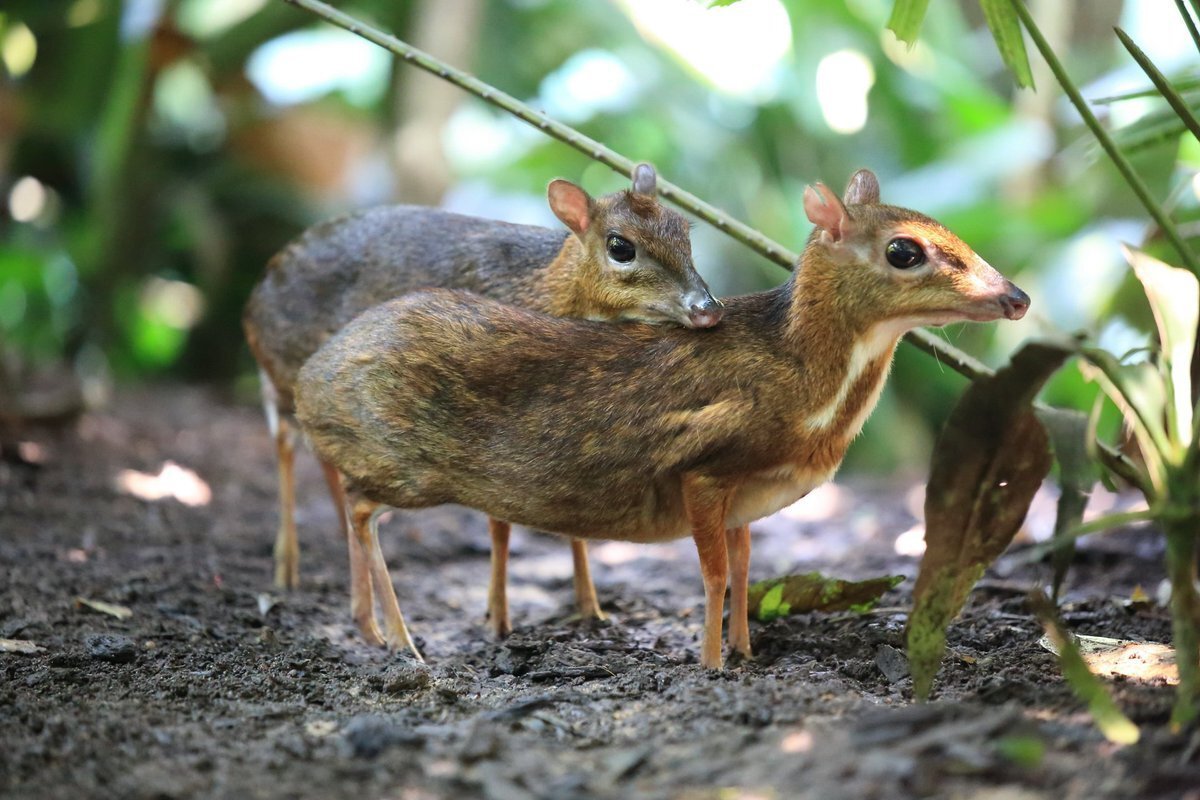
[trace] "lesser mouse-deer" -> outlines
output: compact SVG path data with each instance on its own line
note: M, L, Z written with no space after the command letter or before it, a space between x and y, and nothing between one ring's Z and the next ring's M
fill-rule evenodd
M750 522L784 507L830 479L879 398L899 337L915 326L1022 318L1030 299L942 225L920 213L880 203L878 183L870 171L855 173L842 201L821 183L806 188L803 208L815 226L791 280L774 290L725 300L724 323L707 331L654 330L642 324L608 325L552 317L454 290L421 292L375 307L348 324L304 365L296 387L297 415L318 453L347 476L356 534L371 554L372 568L386 579L373 526L377 504L409 509L453 502L481 510L497 519L572 536L651 542L692 535L699 553L705 596L702 665L722 665L721 633L725 586L733 566L729 640L735 651L751 654L746 599ZM384 611L411 646L397 605Z
M635 168L631 188L594 199L573 183L557 179L548 185L549 206L570 232L469 217L424 207L400 206L376 208L314 226L274 257L249 299L244 316L245 333L261 372L265 406L276 444L279 469L280 525L275 548L275 584L292 588L298 584L299 549L294 519L293 436L287 417L293 406L292 389L301 366L331 335L368 307L417 289L431 287L457 288L555 315L601 320L637 320L703 328L719 323L723 310L695 270L691 256L688 221L657 201L655 169L642 163ZM492 521L493 564L488 613L498 635L510 630L505 587L509 524ZM383 641L374 619L370 583L356 542L351 544L352 613L364 635L375 644ZM571 541L576 568L576 594L582 616L601 616L590 577L584 542ZM321 462L329 488L340 511L342 500L339 475L327 462Z

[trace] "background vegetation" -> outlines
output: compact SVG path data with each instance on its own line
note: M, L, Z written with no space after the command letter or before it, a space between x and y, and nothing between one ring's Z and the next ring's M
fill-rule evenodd
M485 216L553 224L541 194L549 178L570 176L598 194L621 186L623 179L502 114L277 0L9 0L0 16L0 326L7 386L23 386L50 367L68 364L93 400L113 381L167 377L216 382L253 397L255 383L239 325L241 305L270 255L308 223L351 208L391 201L431 203ZM944 221L1035 298L1031 316L1021 324L948 328L953 343L995 364L1020 340L1041 331L1091 329L1117 354L1144 343L1152 325L1145 301L1129 279L1117 243L1126 239L1169 261L1175 260L1033 54L1036 94L1014 88L974 2L937 1L911 51L885 31L890 1L750 0L712 11L695 1L573 3L562 0L361 0L336 4L468 70L633 158L653 161L663 174L797 250L809 231L799 201L806 181L841 183L859 165L877 170L887 201L918 208ZM1118 21L1164 70L1187 86L1195 48L1170 3L1097 1L1035 0L1030 8L1090 101L1149 85L1110 31ZM850 456L851 467L925 469L932 435L963 387L963 380L913 348L902 348L886 397ZM1200 164L1200 146L1154 97L1097 105L1150 186L1192 237L1198 215L1193 176ZM700 225L693 234L699 269L721 295L757 289L782 281L785 273ZM1068 368L1051 385L1048 400L1087 409L1096 390Z

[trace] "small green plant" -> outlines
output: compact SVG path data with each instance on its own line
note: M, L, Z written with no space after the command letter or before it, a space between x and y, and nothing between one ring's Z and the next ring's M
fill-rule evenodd
M980 0L1000 52L1019 86L1033 88L1022 35L1023 28L1084 122L1186 269L1175 268L1131 247L1125 254L1147 295L1157 327L1160 349L1119 357L1093 346L1080 346L1081 368L1119 408L1133 433L1143 458L1140 466L1116 459L1071 412L1038 409L1038 417L1049 433L1059 464L1063 495L1055 537L1057 552L1055 590L1065 567L1064 553L1076 536L1143 519L1157 523L1165 533L1174 639L1180 682L1171 725L1177 730L1200 716L1200 597L1196 588L1198 543L1200 532L1200 407L1195 406L1191 372L1200 322L1200 260L1118 146L1117 138L1100 123L1021 0ZM928 648L924 665L914 662L914 684L920 697L928 692L940 658L944 635L934 629L957 613L973 580L1000 551L993 548L968 560L967 588L956 591L937 617L927 618L937 592L923 592L920 579L909 629L910 660L928 639L939 646ZM1081 457L1079 441L1086 441L1091 457L1144 493L1149 507L1145 511L1114 515L1079 525L1093 473ZM1180 89L1193 87L1190 78L1173 86L1125 32L1116 29L1118 38L1175 114L1171 134L1200 136L1200 123ZM903 42L915 43L929 0L896 0L889 26ZM985 497L995 479L986 473L977 484L959 488L966 497ZM1176 7L1199 50L1200 32L1183 0L1176 0ZM921 573L933 575L947 545L928 549ZM1103 688L1098 682L1082 695L1095 708ZM1084 685L1077 665L1063 664L1075 687ZM986 436L967 430L977 447L987 446ZM1148 90L1097 102L1110 102L1152 94ZM1030 504L1023 497L1017 501L1022 517ZM1001 530L993 541L1008 543ZM935 451L934 461L936 466L944 454ZM974 534L958 534L964 542Z
M1099 518L1075 529L1075 534L1104 529L1139 518L1157 522L1166 536L1167 573L1170 581L1173 636L1180 679L1177 700L1172 717L1172 727L1181 727L1196 718L1200 671L1200 596L1197 592L1197 545L1200 540L1200 457L1200 410L1193 405L1192 360L1200 317L1200 282L1191 272L1168 265L1142 252L1126 247L1126 257L1144 289L1157 325L1160 349L1148 354L1143 350L1123 359L1096 347L1083 347L1081 368L1121 410L1142 454L1142 488L1148 504L1147 511Z

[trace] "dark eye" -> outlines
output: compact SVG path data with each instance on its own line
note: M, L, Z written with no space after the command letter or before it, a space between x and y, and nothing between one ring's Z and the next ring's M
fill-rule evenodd
M926 260L926 254L920 245L912 239L900 237L889 242L886 248L886 258L893 267L900 269L910 269L923 264Z
M626 264L631 262L635 259L636 253L636 248L631 242L617 235L609 235L606 241L606 247L608 255L615 261L619 263Z

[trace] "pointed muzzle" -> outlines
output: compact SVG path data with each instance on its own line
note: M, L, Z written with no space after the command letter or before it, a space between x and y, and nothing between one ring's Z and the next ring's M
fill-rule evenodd
M724 311L724 305L708 292L706 291L688 295L684 300L687 317L686 327L699 329L713 327L721 321Z
M1006 290L999 298L999 302L1007 319L1012 320L1019 320L1024 316L1030 305L1030 298L1026 293L1010 281L1006 281Z

